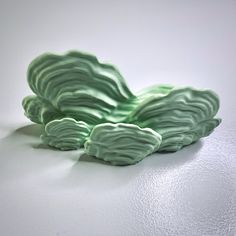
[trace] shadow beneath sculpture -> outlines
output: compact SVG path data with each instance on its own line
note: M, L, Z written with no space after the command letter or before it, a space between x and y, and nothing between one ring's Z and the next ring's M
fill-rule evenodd
M113 166L107 162L102 161L88 155L84 153L82 153L78 161L74 163L67 175L62 181L58 182L58 185L62 186L67 189L68 188L73 188L80 187L92 192L91 188L95 189L100 192L115 189L122 187L131 183L134 184L139 182L137 179L141 178L151 172L160 177L173 169L177 168L186 164L192 161L197 157L197 152L202 148L202 142L198 142L183 149L176 153L155 153L145 158L145 159L134 165L122 166Z
M162 152L151 154L148 160L147 158L147 162L150 158L151 165L155 168L157 167L160 168L172 168L178 166L183 165L186 163L191 161L196 158L197 154L201 149L203 145L203 141L201 140L198 141L188 146L184 147L180 150L176 152Z
M112 165L108 162L95 158L94 157L89 155L85 153L84 153L79 157L78 161L87 162L92 162L100 164L110 165L110 166Z
M121 187L130 183L136 183L137 179L153 170L160 178L162 174L184 165L195 159L202 145L202 142L198 142L174 153L155 153L149 156L142 161L134 165L124 166L113 166L109 163L95 158L84 153L83 149L71 151L61 151L50 147L41 143L40 136L43 127L39 125L26 125L26 126L18 128L2 140L0 147L5 156L3 166L5 170L5 174L9 179L18 178L27 178L28 175L38 176L44 176L45 182L44 184L51 188L62 189L81 188L91 192L95 189L100 192L107 191ZM11 174L14 167L14 176Z
M174 165L174 166L183 164L188 161L189 161L194 158L195 158L195 154L201 149L203 143L201 140L188 146L177 152L166 152L154 153L147 157L142 161L141 162L148 160L152 162L152 165L161 167ZM14 131L11 135L12 136L16 135L14 134L38 138L38 141L35 143L30 143L29 145L35 149L47 149L52 151L68 153L71 151L61 151L55 148L42 143L40 139L39 138L42 133L43 129L42 125L34 124L30 124L32 125L27 125L19 128ZM111 164L110 163L93 157L83 152L80 156L78 155L77 161L80 162L96 163L111 166ZM140 165L140 162L136 164L136 165Z
M31 125L27 125L19 128L14 131L14 133L18 134L23 135L34 137L40 137L41 133L42 135L43 130L43 126L38 124L29 124Z
M183 148L183 149L177 152L157 152L150 155L145 158L140 162L136 164L134 164L139 166L141 162L149 160L152 162L151 165L157 167L167 167L179 165L184 164L184 163L192 160L196 157L196 153L201 149L203 145L203 141L199 140L199 141L192 144ZM85 153L83 153L78 160L78 161L99 163L100 164L111 165L110 163L93 157ZM126 167L124 166L115 166L118 167ZM154 162L153 158L154 159L156 160ZM130 166L134 166L134 165L130 165Z

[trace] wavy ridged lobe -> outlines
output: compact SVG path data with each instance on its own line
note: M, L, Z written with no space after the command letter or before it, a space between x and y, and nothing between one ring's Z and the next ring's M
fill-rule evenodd
M161 142L161 136L156 132L151 129L147 128L143 129L135 125L131 124L125 124L121 123L115 124L109 123L106 123L95 126L91 133L89 139L85 143L85 152L89 155L94 156L99 159L109 162L113 165L129 165L134 164L140 161L144 158L158 149Z
M72 150L77 149L83 146L90 133L91 129L91 127L84 122L82 121L77 121L71 118L65 118L58 120L54 120L50 122L45 126L45 130L43 135L41 135L41 138L44 143L55 148L57 148L63 150Z
M26 97L25 97L22 102L22 105L25 111L25 115L32 121L39 124L45 124L51 121L52 120L61 118L65 115L62 114L58 111L52 106L47 102L38 97L38 96L31 95Z
M153 96L162 96L166 94L175 87L168 85L156 85L144 89L138 93L137 94L137 95L132 97L128 100L119 104L107 117L107 121L114 123L123 123L121 122L129 123L129 116L133 110L134 110L143 102Z
M219 109L219 100L217 95L213 92L209 90L196 90L187 86L186 88L176 88L170 89L166 94L154 94L151 96L144 99L130 114L128 118L128 122L137 124L141 127L149 127L162 135L162 143L158 151L176 151L180 149L184 146L188 145L196 141L200 138L209 135L213 130L216 127L220 124L221 120L214 117Z
M127 87L123 78L116 68L112 65L100 63L94 55L73 51L63 55L58 55L47 53L40 56L33 60L28 69L28 75L27 75L29 86L36 95L51 104L54 109L66 116L71 117L77 120L85 121L90 124L99 124L104 120L106 115L110 113L116 106L133 96L133 95ZM46 123L43 119L42 123Z

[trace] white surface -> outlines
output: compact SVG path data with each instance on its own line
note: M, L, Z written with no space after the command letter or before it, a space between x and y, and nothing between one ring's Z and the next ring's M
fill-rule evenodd
M17 3L12 1L1 1L0 6L1 83L0 90L1 121L0 130L0 235L7 236L79 236L167 236L203 236L236 236L236 107L235 102L236 72L236 0L167 1L107 1L30 1L24 0ZM211 136L176 153L170 154L154 154L137 165L126 167L115 167L99 163L85 157L78 161L81 151L63 152L46 149L39 142L40 127L32 125L24 118L21 103L22 97L31 93L27 85L25 76L28 63L36 56L45 51L65 51L72 48L93 52L103 59L111 61L116 64L134 90L156 83L167 83L214 89L221 97L221 107L219 115L224 121Z

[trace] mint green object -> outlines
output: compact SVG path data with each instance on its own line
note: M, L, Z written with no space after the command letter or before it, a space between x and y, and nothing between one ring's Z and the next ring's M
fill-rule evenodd
M117 69L113 65L99 63L94 55L73 51L62 55L58 55L46 53L33 60L29 66L27 76L28 84L37 97L27 97L22 101L26 116L34 122L44 124L58 117L70 117L80 121L84 121L90 124L98 124L104 122L107 115L121 103L134 96L128 88L123 78ZM31 108L37 103L38 109Z
M159 149L162 137L156 132L149 128L143 128L143 129L136 125L120 123L116 124L108 123L103 123L95 126L91 133L89 138L85 143L85 152L89 155L94 156L99 159L101 159L110 163L113 165L127 165L134 164L140 161L147 156Z
M30 87L35 94L25 97L22 102L25 114L31 121L43 125L45 130L41 137L43 142L53 147L63 150L69 150L81 148L85 145L85 152L100 159L108 161L114 165L123 165L134 164L154 152L178 151L183 147L209 135L220 123L221 119L215 117L219 108L219 98L212 90L199 90L189 87L177 88L172 85L155 85L134 94L130 91L118 69L112 65L100 63L94 55L76 51L72 51L62 55L47 53L43 54L32 61L28 67L27 80ZM129 140L126 146L122 147L124 140ZM117 141L115 135L119 136Z
M149 127L162 135L162 142L158 151L177 151L183 147L192 143L203 137L207 136L212 132L214 128L220 124L221 120L222 119L214 118L219 108L219 100L217 95L213 92L209 90L197 90L190 87L178 88L174 88L163 86L153 87L138 96L141 98L139 103L128 116L127 121L138 125L141 127ZM155 90L157 92L148 97L145 96Z
M60 112L48 102L42 98L38 96L31 95L24 98L22 104L24 108L25 112L25 115L32 121L39 124L46 124L51 121L55 119L57 119L65 117L65 115Z
M77 149L83 146L91 131L91 127L89 125L82 121L77 121L71 118L62 118L64 119L54 120L47 123L45 127L44 132L41 136L43 143L47 144L50 146L63 150L70 150Z

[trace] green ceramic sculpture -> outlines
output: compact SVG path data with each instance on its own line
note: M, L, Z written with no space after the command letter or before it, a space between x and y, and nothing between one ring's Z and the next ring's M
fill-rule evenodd
M46 53L33 60L29 66L27 76L28 83L35 95L31 95L24 98L22 104L26 115L31 121L44 125L44 132L41 136L43 142L53 147L63 150L70 150L85 147L86 153L115 165L128 165L137 163L153 152L176 151L208 135L220 124L221 120L215 116L219 108L219 98L212 90L199 90L189 87L177 88L170 85L156 85L145 89L135 94L130 91L118 69L112 65L100 63L95 56L85 53L72 51L62 55Z

